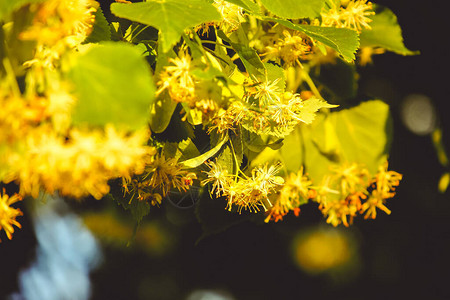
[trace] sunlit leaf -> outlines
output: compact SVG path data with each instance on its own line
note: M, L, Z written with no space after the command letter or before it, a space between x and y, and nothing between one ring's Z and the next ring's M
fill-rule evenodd
M378 100L364 102L357 106L352 108L330 113L327 117L321 116L310 126L304 126L295 134L300 134L301 138L304 142L305 156L305 164L308 172L313 180L320 181L329 170L330 166L337 163L354 162L362 164L366 166L372 174L376 173L378 167L386 158L389 149L392 132L390 115L388 105L383 102Z
M282 18L291 19L297 19L310 18L312 19L319 16L321 10L324 5L325 0L261 0L261 2L265 7L267 9L275 15Z
M241 7L248 13L253 14L260 14L261 12L259 5L254 2L250 0L226 0L227 2L232 3Z
M162 44L162 50L165 52L169 51L174 44L179 40L184 30L201 24L206 22L221 21L221 16L215 7L206 1L198 0L191 0L187 1L181 0L148 0L150 1L127 4L121 3L113 3L111 6L111 12L117 16L123 18L133 21L152 26L160 30L160 40Z
M68 75L78 96L78 100L74 109L73 120L75 124L103 125L110 123L130 129L136 129L144 126L148 123L150 106L153 102L155 90L150 68L137 48L128 44L108 42L103 44L94 45L77 57L69 69Z

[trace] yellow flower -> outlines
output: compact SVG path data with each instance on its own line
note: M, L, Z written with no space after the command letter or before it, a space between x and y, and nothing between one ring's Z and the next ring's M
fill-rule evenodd
M252 171L252 180L256 188L264 194L267 195L275 190L279 186L284 185L284 179L279 176L275 176L276 173L278 173L280 168L281 168L281 164L279 163L272 165L268 168L267 162L265 165L256 167Z
M362 28L363 27L367 29L371 29L369 23L373 21L368 16L376 14L372 9L372 3L370 2L367 3L367 0L356 0L354 1L349 1L346 7L342 13L341 12L341 17L343 21L343 27L350 28L361 32Z
M259 211L259 207L262 207L266 211L273 206L269 198L270 195L277 192L280 187L284 184L284 178L275 175L279 170L281 166L279 162L268 167L268 164L256 167L251 172L252 176L243 178L241 177L237 177L238 181L230 181L229 187L224 190L224 195L228 197L228 208L231 212L232 207L236 206L239 213L243 209L251 212L255 212Z
M369 46L365 46L360 48L358 53L359 59L359 63L361 66L365 66L373 63L372 56L374 55L381 54L385 53L385 49L381 48L377 48Z
M285 92L281 98L272 105L267 108L269 115L271 115L271 119L277 123L281 128L285 128L292 127L302 121L298 116L301 111L303 107L303 102L298 94L293 94L289 92Z
M33 7L36 11L32 26L22 33L20 37L25 40L35 40L41 45L46 45L51 47L62 41L70 47L74 47L80 44L90 34L95 18L94 14L98 6L97 2L90 0L48 0Z
M271 104L280 99L282 95L282 91L278 85L278 82L282 79L278 78L272 81L267 80L264 82L256 82L253 92L251 89L248 93L248 96L252 96L259 101L259 107L264 107Z
M48 104L46 108L46 112L47 116L51 119L53 126L57 132L65 132L69 128L71 121L71 115L72 109L76 101L74 96L67 92L67 89L61 88L56 89L51 89L48 93Z
M204 163L208 166L210 170L206 172L208 178L201 182L202 186L212 182L212 187L209 194L213 194L215 191L216 197L222 196L229 187L232 180L230 175L226 169L224 170L221 165L219 165L212 161L208 161Z
M354 193L361 189L365 189L367 185L367 179L369 172L366 168L356 163L345 163L340 165L332 167L331 170L333 173L336 181L340 182L341 194L345 196L350 193Z
M193 183L193 180L197 178L196 174L182 169L181 165L177 163L177 159L174 158L166 159L163 153L156 156L153 161L146 166L145 171L141 176L137 176L133 178L122 178L123 184L124 196L127 194L131 195L129 202L131 203L136 197L140 201L149 201L152 206L160 205L163 197L167 195L172 188L185 192L188 190Z
M392 198L395 194L395 189L399 184L402 179L402 175L394 171L388 171L388 162L386 161L385 163L379 166L378 172L375 179L373 183L376 185L376 190L385 198Z
M331 6L327 11L324 7L322 13L321 11L321 16L322 20L321 25L327 27L339 27L337 28L343 27L343 24L341 20L341 15L340 10L341 12L341 7L336 5L335 1L331 1Z
M273 221L277 222L283 218L289 211L293 211L296 216L298 216L300 212L299 206L307 202L311 195L310 190L312 183L308 178L303 172L303 167L296 173L290 173L286 179L284 184L278 196L277 196L273 206L269 210L265 222Z
M368 17L376 13L372 10L372 3L365 0L353 0L347 2L345 7L337 6L333 3L331 9L330 7L327 11L324 7L324 11L321 13L322 21L321 25L326 27L349 28L361 32L363 28L367 29L371 29L369 23L373 21Z
M284 66L287 67L294 65L296 63L301 67L300 59L307 59L309 54L311 50L311 47L306 36L302 37L301 33L295 32L291 33L289 30L284 30L283 33L284 38L279 39L271 46L267 46L264 53L261 55L266 56L264 60L280 59L284 62Z
M392 212L384 205L386 200L380 192L376 190L374 190L370 195L367 201L364 204L363 202L361 210L363 214L365 211L365 219L370 218L375 219L377 214L376 210L377 208L383 211L388 215Z
M16 194L10 197L6 193L4 188L0 196L0 230L4 230L9 240L13 239L12 238L12 234L14 233L14 229L13 225L21 229L21 224L16 221L16 217L23 215L21 211L10 206L18 201L22 200L22 197L20 195Z
M177 102L185 102L193 106L195 95L195 85L194 80L190 73L192 59L186 50L180 50L178 57L168 59L171 65L164 67L164 70L160 73L160 77L157 83L158 89L156 93L158 95L164 90L168 89L170 97Z
M251 112L245 105L245 104L240 101L232 101L227 109L219 109L216 114L211 121L211 124L207 132L210 133L215 130L221 134L229 130L235 131L237 127L236 125L240 123L242 119L248 117Z
M375 177L372 181L372 185L374 188L371 192L367 201L362 204L361 213L365 213L365 218L376 218L376 210L377 208L383 211L388 214L392 213L385 205L386 200L393 197L395 194L395 189L399 184L402 178L402 175L394 171L388 171L388 161L379 166L378 172Z
M147 176L149 176L148 185L153 188L161 190L163 196L166 196L172 186L179 189L183 189L184 185L181 181L181 175L183 175L187 172L182 170L182 166L177 164L177 159L173 158L167 159L165 158L164 154L155 157L153 163L149 166Z
M111 126L106 126L106 132L96 131L87 132L78 130L71 130L68 139L55 133L50 126L41 125L28 134L24 146L24 152L13 155L9 158L10 169L6 181L16 180L20 185L21 194L38 197L40 191L52 193L58 190L60 194L79 198L89 195L99 199L109 192L108 180L121 177L128 177L132 174L142 173L153 154L154 149L145 145L148 136L146 131L139 131L128 136L124 133L119 133Z
M213 4L218 10L223 17L223 21L219 22L218 25L220 28L226 32L236 31L240 25L241 21L243 17L243 9L236 5L223 0L214 0Z

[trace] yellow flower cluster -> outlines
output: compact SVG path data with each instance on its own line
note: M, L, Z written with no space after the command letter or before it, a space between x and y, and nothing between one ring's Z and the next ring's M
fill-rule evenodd
M382 48L376 47L367 46L365 47L361 47L358 52L358 56L359 58L358 63L363 67L373 63L372 58L373 55L382 54L386 52L386 50Z
M369 23L373 21L368 17L375 14L372 8L372 3L365 0L352 0L347 2L345 7L341 5L336 5L336 3L332 1L332 7L328 9L324 9L321 14L322 21L321 25L326 27L349 28L360 32L363 28L367 29L371 29Z
M288 177L286 178L283 186L276 198L272 206L267 213L267 216L265 222L273 221L277 222L283 219L283 217L292 210L297 217L300 212L300 205L307 203L314 193L311 187L312 183L303 172L303 167L296 173L290 173Z
M358 215L362 215L366 218L375 218L378 209L390 214L385 205L386 200L395 196L395 188L399 185L402 175L394 171L387 171L387 162L380 166L378 172L375 176L371 176L365 167L356 163L337 165L331 168L331 175L325 176L321 185L314 185L305 173L303 167L296 173L290 173L284 179L276 175L280 168L280 164L260 166L252 170L251 176L231 174L219 164L211 161L205 163L210 169L206 172L207 178L202 181L202 185L211 184L210 194L218 198L224 196L227 200L227 208L230 212L234 207L240 214L243 209L252 212L259 212L261 206L266 214L265 222L278 222L292 210L297 217L300 212L300 206L311 200L319 204L319 208L326 218L326 222L334 226L341 224L348 226L353 223L353 219Z
M91 32L98 2L91 0L47 0L34 3L27 6L30 12L31 24L17 24L22 31L19 35L20 40L35 41L34 58L24 63L27 68L24 78L25 87L18 86L17 74L12 57L4 56L2 63L3 74L0 83L0 173L0 183L16 182L20 189L18 194L11 197L2 193L0 204L0 229L5 230L10 239L13 232L13 225L20 227L15 218L23 213L9 206L24 196L38 197L40 193L56 193L75 198L80 198L91 195L98 200L109 192L108 180L122 177L129 178L134 175L143 173L147 165L152 163L155 149L147 145L149 134L148 130L142 130L131 133L117 130L113 125L108 125L101 129L82 128L73 128L71 114L76 100L69 87L62 79L57 62L62 55L80 44Z
M98 6L98 2L91 0L49 0L37 4L32 7L35 13L31 27L22 33L20 37L24 40L34 40L38 42L38 45L44 45L50 47L56 46L61 47L65 46L74 47L80 44L90 34L95 18L94 14Z
M294 65L296 62L301 68L302 66L300 60L308 59L308 55L311 50L311 43L310 39L303 35L299 32L295 32L287 30L282 30L283 38L279 38L273 45L266 46L265 51L261 56L265 56L264 61L270 60L274 60L276 61L280 59L283 61L283 66L288 67Z
M23 40L36 41L36 47L34 57L32 60L26 62L24 66L32 66L38 70L55 68L56 63L64 52L69 48L74 48L81 44L86 38L91 33L95 19L95 13L98 6L98 2L91 0L50 0L40 3L36 3L31 6L31 10L34 14L31 26L21 33L19 38Z
M125 194L131 195L130 202L136 197L139 201L148 201L153 205L160 205L162 198L166 196L173 187L179 191L186 192L193 183L193 180L197 178L195 173L190 172L183 170L181 165L177 163L177 159L173 158L167 159L163 155L157 155L151 163L147 165L143 174L134 178L124 177L123 180L123 186Z
M246 129L259 134L271 134L279 137L283 137L290 133L296 125L302 122L306 124L310 124L314 118L316 113L320 108L327 107L335 107L335 105L331 105L324 101L311 96L308 100L303 100L299 94L295 94L288 92L284 92L278 84L280 79L261 81L254 80L254 83L247 85L243 99L230 102L227 109L220 109L216 115L212 119L208 132L215 130L220 133L230 130L235 131L240 124Z
M169 58L169 65L164 67L162 72L160 72L157 83L158 89L156 93L157 96L166 91L171 99L176 102L187 104L188 114L190 118L189 121L195 125L204 124L209 122L219 110L218 100L222 97L219 89L218 93L214 88L218 88L213 81L203 80L198 80L192 75L191 70L200 62L194 62L186 50L180 50L177 58Z
M224 0L213 0L212 4L218 11L222 17L222 21L210 22L204 23L199 25L194 28L194 31L199 32L203 35L204 34L209 34L210 25L220 29L226 33L230 33L238 29L240 25L244 20L243 15L243 9L239 6Z
M169 59L170 65L163 68L165 69L161 72L159 80L157 83L158 89L155 95L158 95L162 92L167 89L172 100L179 102L183 102L187 103L191 106L195 106L195 84L193 76L190 73L192 59L188 53L183 50L179 52L178 57Z
M218 133L223 134L229 130L236 131L237 127L242 119L248 114L250 110L240 101L232 101L229 105L227 109L222 109L224 108L219 109L212 119L210 125L208 129L208 134L215 130L217 130Z
M5 189L3 189L0 195L0 230L4 230L7 236L11 241L13 232L14 234L14 229L13 225L18 226L16 227L21 228L21 224L15 220L17 216L22 216L22 212L18 209L11 207L11 205L17 202L22 200L22 196L15 194L11 197L5 193ZM1 238L0 241L1 243Z
M376 208L380 209L390 215L390 210L386 208L384 204L386 199L394 197L395 193L395 189L399 184L402 179L402 175L394 171L388 171L388 163L384 162L386 163L380 166L378 172L375 177L371 182L373 189L368 200L362 205L362 211L365 212L365 218L370 218L374 219L376 216Z
M224 32L229 32L237 30L243 18L243 10L241 7L224 0L214 0L213 5L216 7L223 18L223 20L217 24Z
M317 194L314 200L319 203L319 208L327 218L327 222L335 226L342 224L349 226L357 215L365 214L365 218L376 218L376 208L380 209L390 215L390 211L384 205L386 199L393 198L395 187L399 185L402 175L394 171L387 171L387 162L380 166L378 172L375 177L371 177L367 169L364 167L355 163L351 164L345 164L332 168L332 174L326 177L323 184L317 190Z
M227 209L230 211L235 207L240 214L243 209L252 212L259 212L261 207L266 211L273 206L268 197L282 186L284 182L283 178L275 175L279 170L281 164L259 166L253 169L250 177L243 174L240 176L230 174L219 165L212 161L206 163L210 169L207 173L207 178L201 182L205 185L212 182L211 194L215 192L215 197L221 197L223 196L227 198Z
M153 148L145 146L148 136L147 132L139 131L129 136L122 132L117 132L113 126L107 126L104 133L100 131L92 131L86 132L75 129L71 130L68 138L55 133L50 126L40 125L27 136L20 152L12 153L9 158L9 171L4 179L5 182L15 181L19 183L21 194L26 195L31 195L36 198L41 191L49 193L59 192L60 194L79 198L89 195L99 199L109 192L108 180L119 177L129 177L135 173L143 173L146 164L152 157Z

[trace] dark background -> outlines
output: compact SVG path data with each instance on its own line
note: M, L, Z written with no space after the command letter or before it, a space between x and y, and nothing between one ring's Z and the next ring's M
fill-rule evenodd
M390 217L380 213L376 220L357 220L348 231L358 236L360 247L360 268L357 277L337 280L326 276L309 276L294 265L289 254L293 228L301 229L325 223L322 217L312 204L305 207L300 218L286 218L286 222L261 226L248 222L237 225L224 232L207 238L194 245L202 230L196 222L187 222L174 226L177 233L176 248L164 256L150 256L137 249L107 247L103 249L105 263L92 273L93 299L185 299L187 294L195 289L219 289L227 291L236 299L404 299L450 299L448 284L450 279L450 193L440 194L437 190L437 183L444 170L438 161L429 136L417 136L404 127L399 118L400 103L407 94L418 93L427 95L434 101L448 150L450 146L447 97L448 87L446 35L443 28L448 28L443 1L426 1L386 0L375 2L391 8L398 17L407 47L422 53L418 56L405 57L389 53L374 57L374 65L361 70L360 88L365 93L381 97L391 105L394 121L394 137L390 159L390 168L405 175L394 198L387 205L392 211ZM0 299L17 289L17 273L34 259L35 237L26 213L20 220L24 229L17 230L12 241L4 239L0 247ZM184 217L189 221L193 213L186 212ZM162 207L162 214L169 209Z

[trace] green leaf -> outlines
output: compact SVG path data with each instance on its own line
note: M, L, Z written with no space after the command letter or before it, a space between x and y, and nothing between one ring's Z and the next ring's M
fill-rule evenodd
M236 167L239 168L242 163L244 150L243 148L244 146L241 135L235 135L233 134L230 139L231 147L232 145L232 150L234 150L234 154L236 158L238 166ZM235 170L236 172L238 171L236 170Z
M238 54L248 73L255 76L261 80L265 80L265 74L266 72L264 63L261 60L255 49L254 49L249 46L249 42L245 32L243 28L239 26L239 29L235 31L231 34L229 38L221 31L219 31L219 37L229 43Z
M160 30L160 40L162 44L162 48L163 52L167 52L180 38L185 29L193 27L206 22L221 21L221 15L214 6L206 1L198 0L148 0L150 1L129 4L119 3L113 3L111 6L111 12L117 16L123 18L133 21L152 26Z
M225 170L227 170L229 174L235 174L234 167L235 165L232 151L230 145L229 147L228 145L224 147L224 149L220 155L218 155L216 161L215 160L216 165L220 166Z
M286 80L285 76L284 69L276 65L269 63L264 63L265 67L267 71L267 80L271 82L272 82L277 79L280 79L277 85L282 91L285 91L286 87Z
M106 19L101 8L99 7L96 11L94 15L95 15L95 22L91 33L86 39L83 43L97 43L103 41L110 41L111 39L111 34L110 25Z
M364 163L368 167L371 172L375 173L387 154L390 146L392 131L392 122L388 105L380 100L374 100L361 103L356 107L344 110L330 114L330 119L335 128L341 146L343 157L346 161Z
M261 0L261 2L265 7L268 10L275 15L282 18L291 19L299 19L308 18L312 19L320 15L323 5L324 7L325 0Z
M181 116L182 105L178 104L175 110L170 119L169 125L167 127L163 132L154 134L155 138L159 141L172 142L179 142L187 140L189 138L194 138L194 130L193 126L189 123L184 121L182 114Z
M170 143L168 142L164 144L164 148L163 149L165 156L166 157L174 158L177 160L185 160L190 159L196 157L200 155L200 153L195 145L190 138L189 138L184 141L177 143Z
M167 90L165 90L158 96L153 104L151 109L150 126L152 130L156 133L161 133L166 129L170 122L172 116L177 106L176 102L172 100Z
M389 51L402 55L414 55L419 54L419 51L411 51L405 47L403 40L401 28L398 23L397 18L393 12L389 9L380 5L376 5L375 10L376 14L370 17L373 21L369 24L372 29L370 30L365 29L360 33L361 46L376 47L381 47Z
M170 122L173 114L177 106L177 102L173 101L170 96L168 90L166 89L157 96L151 108L150 119L150 124L151 130L157 133L161 133L166 129ZM168 59L176 57L175 53L172 51L165 53L159 50L162 50L162 45L158 44L158 54L155 72L156 75L160 74L165 66L169 65ZM159 78L155 78L155 82L157 82Z
M228 136L224 136L226 137L220 141L215 147L208 151L194 158L190 159L180 162L180 166L181 165L186 168L194 168L199 166L205 162L208 159L216 154L228 140Z
M276 22L288 28L300 31L312 38L337 51L346 61L350 62L354 60L356 51L359 46L359 38L357 32L353 30L345 28L322 27L318 26L302 25L293 24L292 22L285 20L274 18L263 18L264 20Z
M261 10L258 4L257 4L250 0L226 0L227 2L232 3L241 7L248 13L257 15L261 14Z
M279 149L282 145L282 139L275 137L271 134L261 133L254 133L252 126L241 126L241 132L242 140L244 144L247 149L253 152L259 152L263 151L267 147L274 149ZM243 125L245 124L240 124Z
M381 101L377 100L364 102L355 107L328 114L327 117L321 116L310 126L304 126L296 133L301 135L302 140L304 141L305 157L305 165L310 176L315 183L320 183L324 175L329 172L330 166L337 163L350 162L354 162L364 164L372 174L376 173L379 165L386 159L388 153L392 132L390 115L388 105Z
M229 174L237 174L243 160L243 144L241 135L236 135L232 134L230 138L230 143L225 146L223 152L218 155L216 160L216 164L227 170Z
M73 120L75 124L104 125L108 123L112 123L117 126L129 129L137 129L147 125L149 117L149 109L154 97L155 90L150 68L137 48L125 43L107 42L103 44L93 45L76 57L67 74L73 85L78 97L78 101L74 109Z
M314 121L316 114L317 111L322 108L330 108L337 107L337 105L333 105L329 104L324 100L316 98L310 98L310 99L303 101L303 106L301 111L298 115L298 118L302 120L302 122L307 123L305 124L310 124Z

